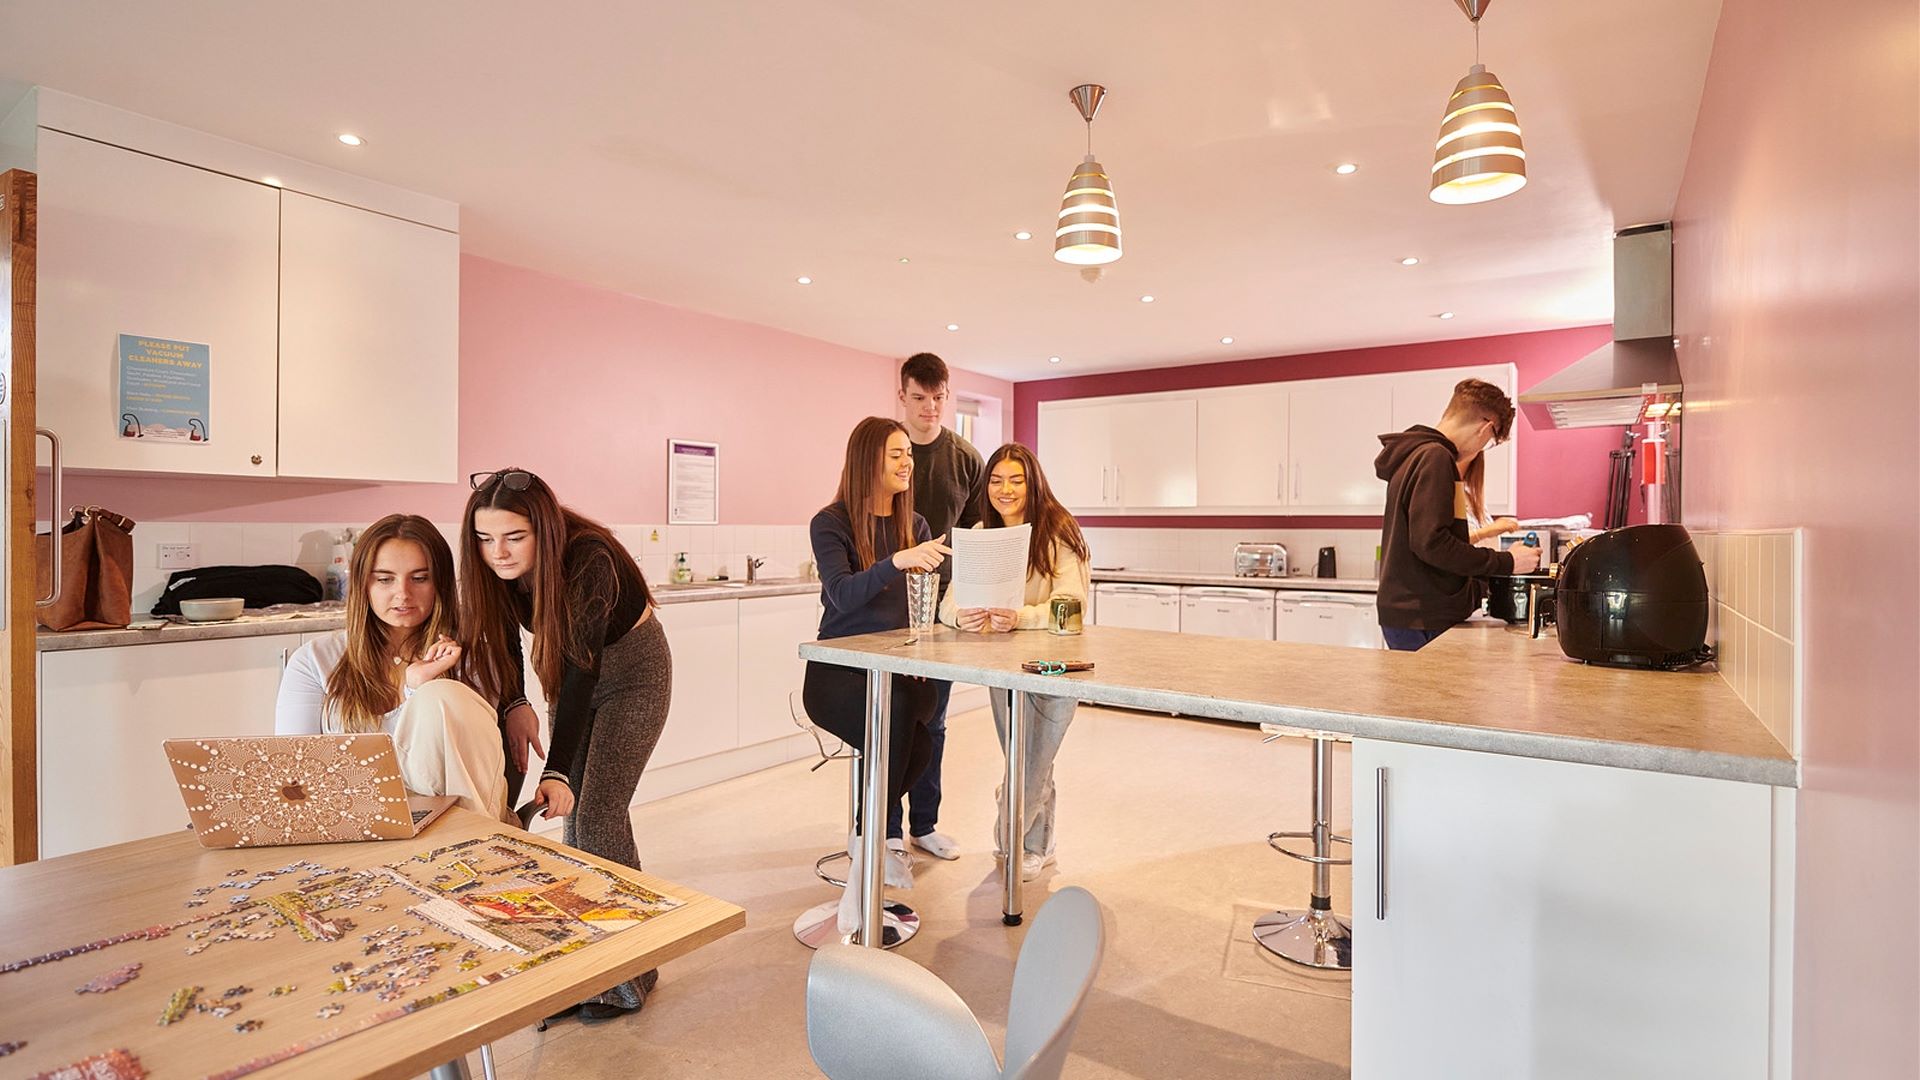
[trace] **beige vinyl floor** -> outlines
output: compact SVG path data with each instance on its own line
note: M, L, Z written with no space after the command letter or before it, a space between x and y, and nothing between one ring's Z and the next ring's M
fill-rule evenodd
M1267 955L1250 941L1250 921L1273 906L1304 906L1311 870L1265 846L1269 831L1307 828L1309 751L1303 739L1262 744L1259 730L1247 726L1082 707L1058 759L1059 864L1028 885L1027 910L1035 913L1051 889L1071 884L1089 889L1102 905L1108 937L1104 961L1086 1006L1066 1075L1074 1078L1185 1077L1323 1080L1349 1075L1350 979L1300 970ZM663 968L659 987L639 1015L591 1025L567 1019L541 1033L525 1030L494 1044L501 1079L606 1077L817 1077L805 1044L805 984L810 953L789 932L797 913L838 893L812 876L812 862L846 836L847 771L839 761L812 773L802 761L641 806L634 820L648 871L745 907L747 928ZM1004 762L985 709L950 718L941 826L965 848L955 863L919 857L915 889L902 895L924 919L921 933L897 951L941 976L973 1008L997 1048L1002 1041L1014 961L1025 929L1001 926L999 867L992 854L993 791ZM1336 769L1336 827L1347 830L1347 759L1342 746ZM1334 871L1335 910L1350 911L1348 869Z

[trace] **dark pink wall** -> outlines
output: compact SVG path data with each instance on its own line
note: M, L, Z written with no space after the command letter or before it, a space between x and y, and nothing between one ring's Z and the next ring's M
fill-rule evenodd
M665 521L665 439L670 436L722 444L722 523L802 523L833 494L848 431L864 415L897 416L896 360L770 328L680 309L468 255L461 262L459 429L460 474L516 463L541 473L571 505L612 523L649 523ZM364 522L395 511L417 512L443 522L459 518L467 493L465 484L387 484L68 474L66 502L103 504L140 520ZM954 388L994 396L1010 407L1012 383L955 370ZM404 403L368 401L404 423Z
M1920 109L1915 7L1911 0L1808 4L1800 0L1725 0L1676 215L1676 316L1686 397L1686 519L1712 528L1804 528L1799 632L1803 655L1793 966L1794 1076L1897 1080L1920 1074L1920 720L1920 567L1920 327Z
M1032 446L1036 443L1038 406L1041 401L1122 394L1270 383L1315 378L1501 363L1515 363L1523 391L1608 341L1612 331L1605 325L1452 341L1411 344L1023 382L1015 385L1015 438ZM1600 520L1605 499L1609 451L1620 446L1621 428L1533 431L1523 415L1516 420L1514 435L1519 464L1519 510L1523 516L1561 516L1585 512ZM1088 524L1173 528L1206 528L1254 525L1301 528L1372 528L1381 524L1377 516L1335 517L1087 517Z

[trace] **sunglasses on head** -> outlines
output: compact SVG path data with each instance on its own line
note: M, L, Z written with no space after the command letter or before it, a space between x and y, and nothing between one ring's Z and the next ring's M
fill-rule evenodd
M475 490L485 487L497 480L502 487L512 491L523 492L529 489L534 479L533 473L520 469L505 469L495 471L477 472L470 475L470 487Z

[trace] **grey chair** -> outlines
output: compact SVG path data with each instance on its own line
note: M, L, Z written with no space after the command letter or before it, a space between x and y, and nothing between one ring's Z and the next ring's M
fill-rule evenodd
M1100 906L1085 889L1067 886L1050 899L1036 917L1021 948L1013 977L1004 1067L968 1005L938 977L908 959L879 950L831 944L818 950L810 965L807 992L808 1047L816 1064L830 1080L1055 1080L1063 1070L1084 1001L1098 971L1105 945Z

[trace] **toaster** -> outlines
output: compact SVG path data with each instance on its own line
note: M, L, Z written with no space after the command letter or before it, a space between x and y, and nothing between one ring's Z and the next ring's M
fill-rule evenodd
M1245 577L1286 577L1288 572L1287 552L1285 546L1279 543L1241 542L1235 545L1234 558L1234 575Z

